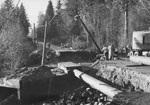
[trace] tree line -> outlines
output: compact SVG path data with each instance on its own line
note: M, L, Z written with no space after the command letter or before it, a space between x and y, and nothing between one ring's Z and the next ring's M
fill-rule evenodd
M95 49L95 47L84 28L80 22L80 21L74 19L74 18L78 13L84 22L95 39L98 45L101 47L104 45L106 46L112 43L118 48L121 48L127 45L131 45L132 41L132 35L133 31L144 31L149 29L150 23L150 1L148 0L67 0L66 7L65 9L59 8L60 11L58 16L53 23L49 28L48 31L49 40L53 42L65 43L70 46L72 46L75 48ZM39 19L38 36L42 38L44 28L40 28L40 25L44 25L44 22L47 21L55 14L51 1L50 1L48 6L47 9L46 14L40 14ZM53 29L53 32L49 32L52 31Z
M150 23L150 17L149 19L150 13L150 1L148 0L68 0L66 11L67 11L69 16L73 19L75 15L80 14L80 15L87 26L89 30L93 35L93 36L100 47L104 45L109 45L110 43L114 43L115 47L121 48L127 45L127 44L131 45L132 41L132 35L133 31L144 31L149 29ZM79 32L78 35L83 36L86 40L90 40L88 42L88 46L92 46L92 48L95 48L91 41L85 34L87 34L83 28L80 24L78 24L77 28L81 27ZM73 28L77 29L76 27Z
M30 24L24 7L22 3L20 6L15 6L12 0L5 0L2 4L0 10L0 49L0 70L13 70L16 68L25 66L27 62L28 57L31 52L35 48L33 42L32 44L32 39L28 37L29 30Z
M67 35L67 30L64 24L64 21L61 15L61 12L60 14L62 4L60 0L58 0L57 6L55 11L51 0L49 0L46 11L45 10L45 14L41 12L39 13L38 20L38 24L36 29L37 31L37 37L38 41L43 41L44 37L45 22L49 23L48 24L47 31L47 36L46 40L49 42L59 45L64 41L65 41L65 37L66 39L65 35ZM50 24L50 22L53 17L55 17L55 18Z

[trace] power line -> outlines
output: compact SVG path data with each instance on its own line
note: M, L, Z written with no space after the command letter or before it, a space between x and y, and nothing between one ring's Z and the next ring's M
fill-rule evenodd
M54 15L50 21L49 20L48 25L54 20L57 15L58 14Z
M53 21L56 17L58 13L55 15L49 20L48 25L52 24L51 23L52 21L53 23ZM39 25L39 27L45 27L45 25Z

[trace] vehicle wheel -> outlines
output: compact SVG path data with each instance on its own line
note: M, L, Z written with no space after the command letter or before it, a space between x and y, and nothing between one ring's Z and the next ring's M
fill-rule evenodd
M129 55L129 56L133 56L134 54L132 50Z
M139 52L137 50L134 54L134 56L138 56L139 54Z

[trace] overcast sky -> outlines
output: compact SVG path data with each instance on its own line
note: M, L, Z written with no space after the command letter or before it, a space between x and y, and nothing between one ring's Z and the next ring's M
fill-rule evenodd
M32 26L33 23L37 23L38 15L41 10L44 14L45 13L48 3L49 0L20 0L20 3L19 4L23 3L24 6L26 10L27 15ZM56 8L57 0L51 0L53 4L54 8L55 6ZM15 5L17 4L18 0L13 0ZM0 0L0 6L2 2L6 0Z

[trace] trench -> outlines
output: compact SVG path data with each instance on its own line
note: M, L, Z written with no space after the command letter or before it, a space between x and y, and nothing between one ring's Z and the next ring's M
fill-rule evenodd
M94 66L90 67L91 63L85 63L81 63L82 67L82 71L97 79L101 80L110 85L123 91L123 92L115 96L113 100L108 97L103 93L91 88L89 85L78 79L71 73L68 75L64 75L56 76L50 83L50 79L48 78L41 78L44 80L36 79L43 76L43 72L40 73L36 75L31 75L30 77L32 78L25 79L24 86L26 87L23 93L25 97L24 96L23 101L19 101L17 98L16 90L14 89L10 89L4 88L0 91L7 91L6 95L2 95L1 101L0 104L3 105L52 105L68 105L72 104L79 105L83 105L91 103L94 105L94 104L98 103L110 105L148 105L148 102L150 102L149 85L150 87L149 79L144 75L116 66L116 67L103 64L103 63L99 62L99 63L94 64ZM65 59L61 57L60 58L61 62L67 59L67 61L76 60L72 58L71 54L69 58L69 56ZM80 55L80 57L76 56L76 53L74 57L79 58L75 61L78 62L82 59L84 61L82 58L83 54ZM42 90L48 90L49 87L51 91L44 91L44 95ZM31 93L35 93L35 96L32 96ZM44 74L48 74L46 70ZM33 78L32 82L30 79ZM45 86L42 84L46 84Z
M89 85L85 83L81 80L77 79L72 73L69 73L69 75L63 75L55 77L51 83L51 88L50 93L51 95L44 94L43 95L42 91L38 90L35 89L35 83L38 88L36 89L45 89L40 87L40 86L43 81L42 80L39 85L38 83L39 83L39 79L37 83L34 80L34 84L27 82L25 83L28 84L25 89L24 92L32 93L32 92L34 87L34 93L38 92L38 94L34 96L38 96L41 91L42 94L39 95L42 97L36 97L29 95L31 94L26 94L24 99L23 101L19 101L17 98L15 89L1 88L0 91L5 93L2 95L0 104L3 105L41 105L45 104L46 105L52 104L60 105L73 104L80 105L81 103L84 105L89 103L93 103L91 104L94 105L94 103L98 103L110 105L141 105L141 101L142 103L142 105L149 105L146 103L150 101L149 98L150 94L149 93L145 93L141 91L138 91L138 92L134 90L130 91L124 87L117 84L117 83L109 81L108 79L101 77L103 76L95 75L101 71L98 70L90 67L84 66L82 66L82 71L98 79L99 79L112 86L123 90L123 92L115 96L113 100L108 97L104 94L94 89L92 89ZM127 84L129 88L131 85L131 84ZM112 77L115 79L118 77ZM49 82L50 81L45 82L48 84ZM29 91L31 89L32 91ZM33 86L30 85L32 84Z
M136 67L136 69L132 70L128 67L124 67L117 65L112 65L107 63L101 62L99 62L92 67L98 70L97 74L95 75L101 78L110 82L110 84L113 84L113 86L118 88L124 92L118 94L114 97L113 102L119 105L149 105L150 99L150 87L149 82L150 84L149 74L143 74L142 72L138 72L137 68L141 68L144 70L143 68L149 68L149 66L138 65L134 65L130 64L135 67ZM126 61L130 63L132 62ZM115 62L113 61L112 61L113 63ZM124 62L123 60L122 62Z

